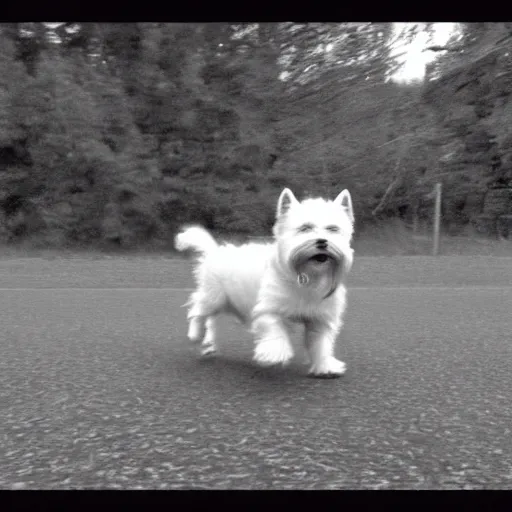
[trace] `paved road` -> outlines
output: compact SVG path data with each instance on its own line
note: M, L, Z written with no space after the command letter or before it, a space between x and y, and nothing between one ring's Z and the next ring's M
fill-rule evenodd
M201 360L185 340L184 302L191 284L188 264L173 259L106 259L0 260L0 440L0 488L206 488L287 489L510 488L512 484L512 259L361 258L352 276L345 330L338 346L338 354L348 365L347 375L337 380L308 379L300 356L285 370L256 368L251 361L251 338L229 319L221 323L222 353L215 359Z

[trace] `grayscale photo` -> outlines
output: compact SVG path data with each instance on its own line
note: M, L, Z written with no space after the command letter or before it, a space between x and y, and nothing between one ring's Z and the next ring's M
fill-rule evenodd
M475 490L512 488L512 23L502 22L0 22L0 490Z

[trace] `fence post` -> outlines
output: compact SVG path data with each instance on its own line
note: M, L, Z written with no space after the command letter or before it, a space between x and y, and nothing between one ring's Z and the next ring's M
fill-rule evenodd
M439 251L440 222L441 220L441 207L442 183L436 183L434 192L435 196L435 201L434 224L433 249L433 256L437 256Z

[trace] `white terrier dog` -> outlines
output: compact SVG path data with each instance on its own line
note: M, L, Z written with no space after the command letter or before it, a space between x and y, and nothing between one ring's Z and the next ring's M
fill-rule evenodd
M189 340L202 342L202 354L215 353L216 316L221 313L232 313L244 324L250 326L256 342L254 360L262 365L286 364L294 355L287 330L291 322L303 323L305 327L305 342L311 365L309 374L319 377L337 377L345 373L346 365L334 357L334 345L342 324L342 316L346 306L346 291L344 280L353 263L353 250L350 245L352 239L354 219L351 198L348 190L343 190L333 202L316 197L299 202L290 190L285 188L280 195L277 206L277 217L273 230L275 243L249 243L239 246L229 244L219 245L206 230L199 226L187 227L175 237L175 247L181 251L191 249L200 253L198 264L194 271L198 286L188 301Z

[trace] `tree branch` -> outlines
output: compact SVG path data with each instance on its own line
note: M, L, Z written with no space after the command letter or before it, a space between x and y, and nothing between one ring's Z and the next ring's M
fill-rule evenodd
M392 193L398 185L402 179L402 175L397 175L389 185L386 190L381 200L377 206L372 212L372 216L376 216L383 208L388 198Z
M431 51L435 52L444 51L459 52L465 49L461 46L452 47L446 46L434 45L432 46L427 47L422 51Z

